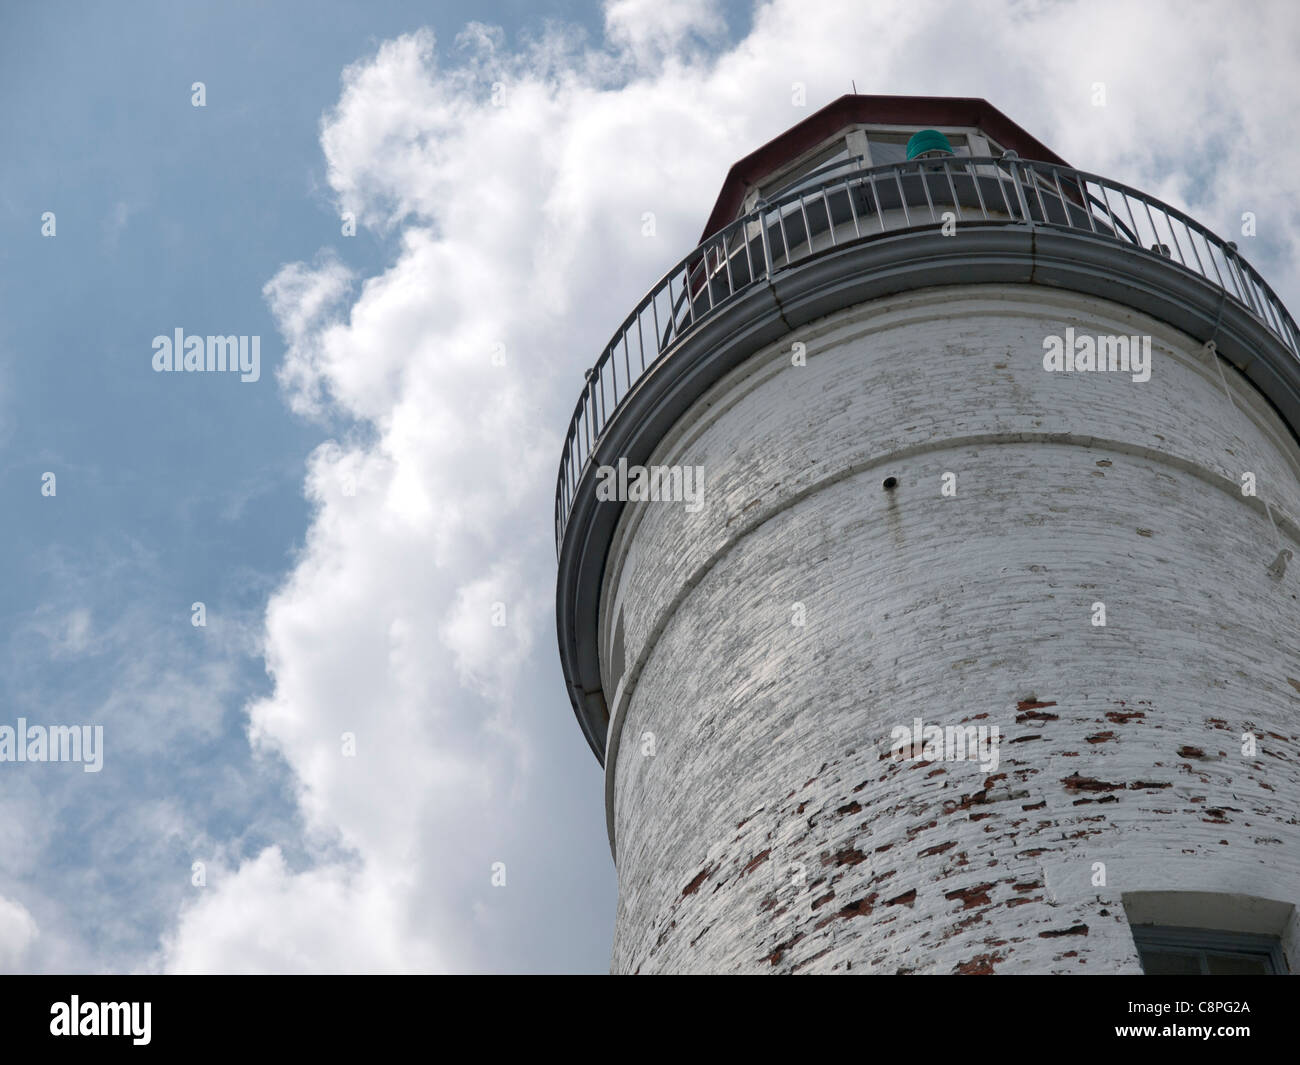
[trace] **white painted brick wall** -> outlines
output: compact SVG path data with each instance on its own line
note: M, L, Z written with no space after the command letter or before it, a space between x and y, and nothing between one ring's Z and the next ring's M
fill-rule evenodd
M1231 403L1196 341L1127 309L1059 290L992 286L919 292L844 311L790 337L808 344L808 366L791 367L786 343L759 354L705 397L662 444L653 461L704 465L709 496L697 516L669 503L628 506L610 554L603 599L602 655L615 705L608 782L620 886L614 971L1137 972L1120 893L1139 890L1196 890L1300 901L1300 560L1278 582L1266 572L1279 547L1260 502L1240 496L1240 473L1253 471L1287 547L1299 554L1300 452L1269 407L1230 369ZM1079 332L1153 335L1154 369L1147 384L1116 374L1046 374L1042 337L1071 325ZM888 757L892 727L925 723L999 725L1003 736L998 771L986 777L975 762L899 763ZM610 635L621 610L625 632L625 675L608 677ZM1239 753L1244 731L1259 735L1256 759ZM943 472L957 473L957 497L940 497ZM1104 600L1108 625L1092 626L1090 605ZM1106 887L1090 883L1096 861L1106 863ZM805 604L807 625L791 625L794 603Z

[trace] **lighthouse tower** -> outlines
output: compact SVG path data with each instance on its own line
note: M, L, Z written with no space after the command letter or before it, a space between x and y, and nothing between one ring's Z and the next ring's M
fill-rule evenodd
M1300 349L1297 324L1245 257L1249 228L1234 242L1138 189L1075 169L982 99L844 96L732 166L696 248L652 288L597 356L569 427L556 495L560 656L577 720L605 772L607 825L619 883L614 972L1283 973L1300 969Z

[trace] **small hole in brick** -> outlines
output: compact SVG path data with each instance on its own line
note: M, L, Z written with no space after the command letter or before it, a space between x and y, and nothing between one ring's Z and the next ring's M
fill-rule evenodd
M886 490L892 490L898 486L898 478L891 476L884 479L881 486Z

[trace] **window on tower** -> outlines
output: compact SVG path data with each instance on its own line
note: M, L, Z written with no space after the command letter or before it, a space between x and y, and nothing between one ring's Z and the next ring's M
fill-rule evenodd
M1270 935L1148 925L1132 927L1134 941L1145 975L1271 975L1287 973L1280 937Z
M1300 944L1300 922L1292 902L1237 894L1194 891L1144 891L1123 893L1122 902L1143 972L1152 975L1180 974L1201 975L1273 975L1295 972Z

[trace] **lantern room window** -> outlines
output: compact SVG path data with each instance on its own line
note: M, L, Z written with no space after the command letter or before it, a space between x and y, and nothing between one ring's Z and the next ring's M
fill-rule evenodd
M906 162L908 145L913 135L912 133L880 133L868 132L867 138L872 166L878 166ZM967 136L959 133L945 133L947 139L952 146L954 155L968 157L972 154Z
M740 210L742 214L754 209L760 203L770 203L794 193L814 188L856 169L906 163L909 142L920 130L916 127L890 126L855 126L803 154L761 180L757 187L751 186ZM975 127L941 127L933 127L945 136L956 157L1001 157L1004 153L1002 146Z
M839 171L863 165L842 137L832 144L779 173L760 187L759 195L762 200L769 201L801 189L813 187L834 177Z

